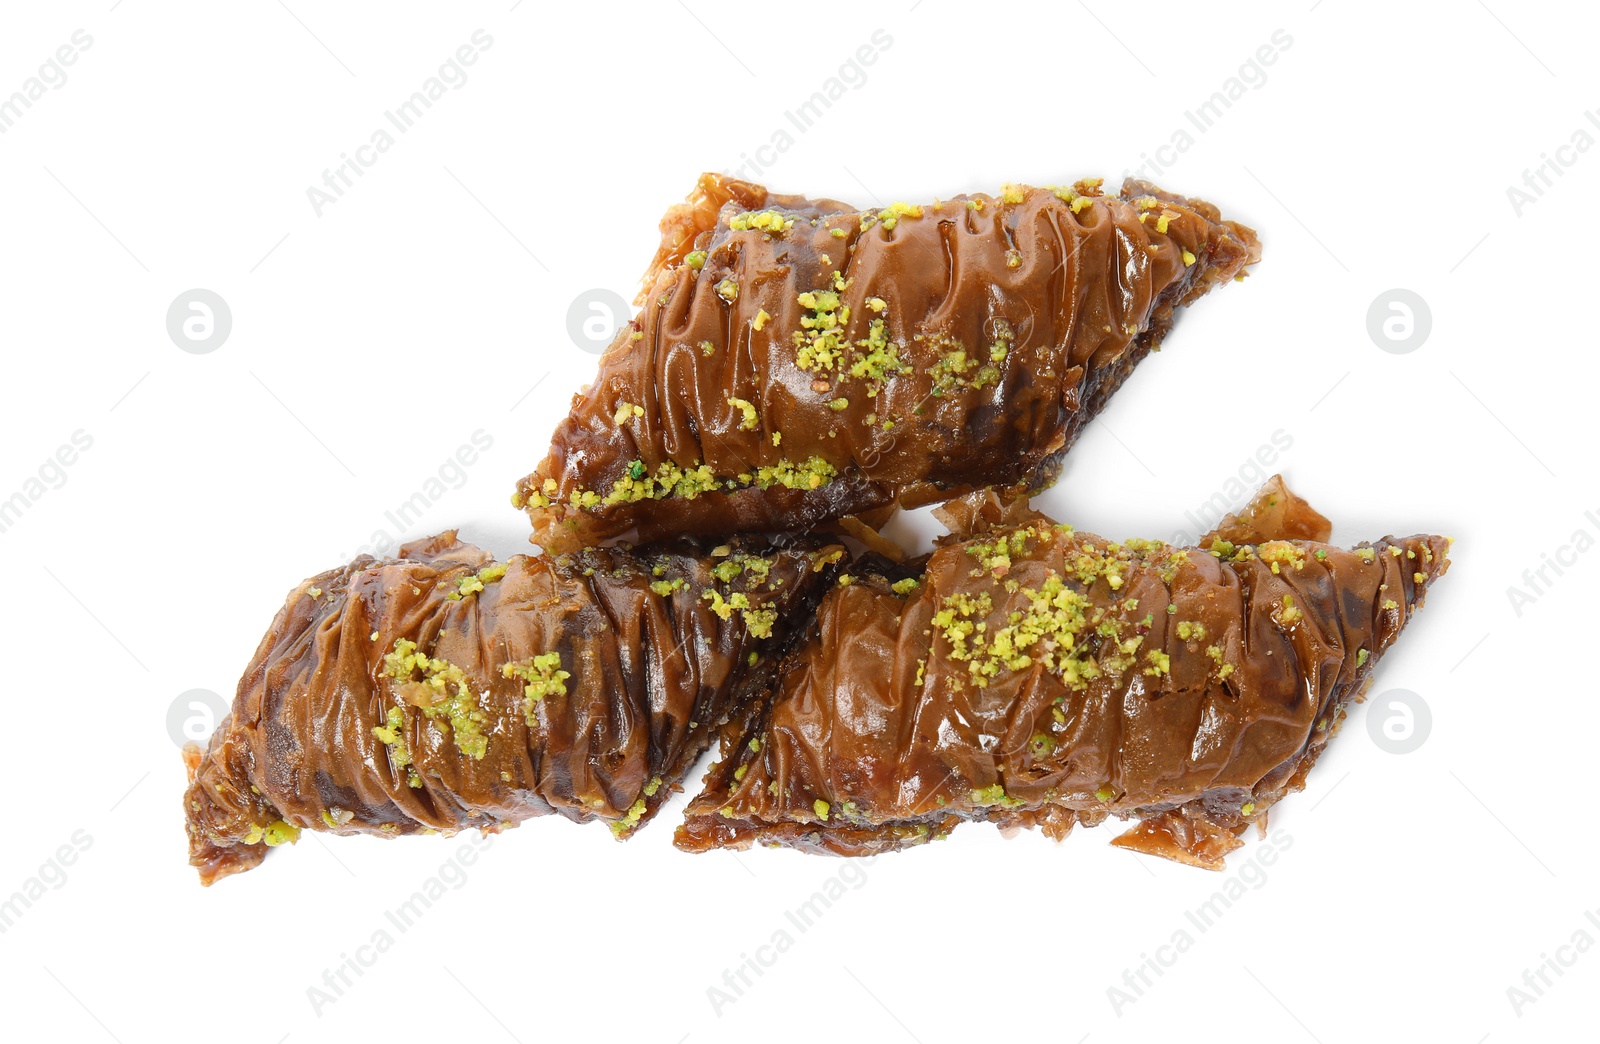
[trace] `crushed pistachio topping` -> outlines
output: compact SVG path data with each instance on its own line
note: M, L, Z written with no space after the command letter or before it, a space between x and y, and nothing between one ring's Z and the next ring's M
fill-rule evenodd
M406 769L409 787L417 788L423 785L412 767L412 759L404 733L405 725L404 711L398 705L388 709L384 726L376 726L371 730L374 737L387 747L391 763L396 769Z
M1056 740L1051 736L1044 733L1037 733L1029 740L1029 750L1032 756L1038 759L1045 758L1052 754L1056 746Z
M1023 671L1038 662L1076 691L1107 672L1118 674L1131 670L1139 661L1139 652L1154 621L1153 612L1132 620L1139 601L1130 597L1107 607L1096 607L1086 594L1068 585L1066 578L1052 571L1038 589L1024 589L1009 579L1001 583L1008 593L1019 594L1026 610L1010 611L1003 622L988 620L994 607L987 591L975 596L963 593L944 598L931 622L950 646L945 655L951 661L967 664L967 680L981 689L1002 670ZM1068 575L1087 588L1103 580L1112 591L1123 585L1125 571L1136 567L1141 555L1170 584L1186 555L1157 542L1131 541L1099 548L1089 544L1072 544L1064 553ZM990 542L976 542L968 550L981 563L973 577L987 570L998 580L1010 569L1012 556L1024 552L1029 537L1053 541L1071 529L1028 527ZM1152 675L1171 669L1165 652L1145 653ZM951 686L962 688L960 676L949 678Z
M1100 788L1095 791L1095 796L1097 800L1103 803L1109 803L1115 798L1115 792L1109 788Z
M707 257L706 251L702 250L695 250L688 253L684 259L686 265L691 269L695 271L700 271L703 267Z
M613 422L620 426L635 417L643 417L645 413L644 407L623 401L618 406L613 416Z
M708 357L715 354L716 346L712 341L706 340L699 343L703 355Z
M675 578L669 581L663 580L654 581L649 585L652 592L662 597L667 597L683 586L684 582L682 578Z
M896 594L902 596L908 595L918 587L920 582L918 579L909 577L891 584L891 590Z
M1381 608L1386 611L1399 609L1398 603L1393 599L1385 599L1382 604Z
M1182 260L1186 268L1194 265L1196 261L1196 255L1186 249L1182 251Z
M846 552L841 548L836 548L830 551L815 553L813 559L812 572L820 572L829 565L839 560Z
M479 570L474 574L457 578L457 591L451 593L446 597L450 600L460 600L469 595L483 592L486 584L502 580L508 569L507 565L498 563ZM373 639L378 635L374 631Z
M647 810L647 803L642 797L632 804L621 822L626 827L631 827L637 824Z
M1006 183L1002 188L1002 198L1006 203L1013 204L1018 204L1024 201L1025 196L1023 187L1012 183Z
M733 552L712 569L713 576L724 583L731 583L742 575L747 576L747 586L752 590L760 586L769 579L772 562L768 559L743 552Z
M800 319L800 328L792 337L797 348L796 365L801 369L813 372L835 369L847 349L848 343L843 336L843 330L849 321L850 309L841 303L839 293L835 290L805 291L797 296L798 303L809 312Z
M1263 561L1269 563L1272 573L1279 574L1281 565L1288 565L1297 571L1303 570L1305 563L1304 551L1285 541L1275 540L1262 543L1257 548L1257 556Z
M971 802L975 805L983 806L1000 805L1004 807L1013 807L1023 804L1020 800L1007 795L1001 783L996 783L989 786L972 790L969 796Z
M1010 346L1015 336L1014 332L1008 321L1003 318L997 318L995 322L996 330L995 341L990 348L990 361L997 363L1004 360L1009 352Z
M874 319L869 322L869 328L867 336L854 342L854 347L860 350L857 357L848 370L849 376L867 381L867 396L872 397L877 395L884 381L894 376L913 372L914 368L900 359L899 345L888 337L883 319Z
M777 617L777 610L758 608L747 593L734 592L727 596L714 589L708 589L702 592L701 600L711 602L711 609L724 621L730 620L734 612L741 612L747 632L753 637L765 638L770 636Z
M561 660L559 652L551 651L520 661L508 662L501 667L502 676L506 678L518 678L524 681L524 704L525 720L529 727L534 727L537 723L535 704L550 695L566 695L568 691L566 682L571 676L570 672L561 669Z
M1254 802L1247 801L1240 806L1240 814L1244 816L1250 816L1254 811L1256 806Z
M972 540L965 545L966 553L977 559L981 567L971 574L976 577L988 570L998 577L1007 574L1012 563L1012 555L1022 555L1026 553L1030 540L1038 536L1037 527L1026 527L1001 536L992 541Z
M755 317L751 321L752 328L756 331L761 331L764 327L772 318L764 309L760 309Z
M786 459L758 468L754 482L759 488L766 489L776 485L781 485L789 489L818 489L832 482L837 475L837 470L827 461L819 457L813 456L797 463Z
M1206 648L1206 655L1219 666L1215 676L1219 682L1225 680L1235 671L1235 664L1224 662L1224 651L1222 647L1217 645L1213 645Z
M1144 669L1144 674L1152 676L1170 675L1170 655L1164 651L1152 650L1145 655L1150 666Z
M1281 600L1282 607L1276 615L1280 623L1287 624L1292 624L1301 618L1303 614L1296 605L1292 596L1285 594Z
M881 224L886 231L892 231L903 217L919 218L923 216L923 210L920 206L898 201L877 212L864 212L861 218L860 231L865 232L875 224Z
M1356 548L1354 554L1364 562L1371 563L1375 561L1376 557L1376 550L1370 547Z
M486 753L488 740L483 728L487 718L465 672L459 667L439 658L431 658L419 651L416 643L404 638L396 640L392 651L385 658L385 669L401 698L407 703L419 707L436 728L448 727L459 750L475 760L481 760Z
M1207 632L1204 626L1198 622L1183 621L1178 623L1176 629L1179 638L1184 641L1203 641L1206 637ZM1169 606L1169 611L1175 611L1175 606Z
M1358 650L1357 654L1356 663L1357 668L1364 666L1369 657L1369 650L1363 648Z
M979 365L963 348L955 348L947 352L928 370L933 382L931 396L946 396L960 389L980 389L999 380L999 370L992 364Z
M742 413L743 418L739 426L745 430L755 430L759 425L757 410L753 404L743 398L729 397L726 402Z
M759 639L770 637L777 618L777 611L773 609L747 610L744 615L744 619L747 631L751 636Z
M652 476L641 460L631 461L625 474L614 483L611 491L603 497L598 492L574 490L568 500L574 508L591 509L600 506L677 496L692 500L702 493L718 488L721 484L709 466L702 465L685 470L669 460L660 464Z
M307 592L312 599L320 598L323 592L320 588L314 586L307 588Z
M828 405L830 409L836 412L843 411L849 407L849 399L846 397L837 397L829 401Z
M739 284L733 277L727 276L716 284L715 291L725 302L732 303L736 301L739 295Z
M730 229L734 231L758 230L773 236L780 236L794 225L793 217L788 218L773 209L757 213L746 212L734 216L730 221Z
M831 807L828 801L818 798L813 803L813 810L818 820L825 822L828 821Z

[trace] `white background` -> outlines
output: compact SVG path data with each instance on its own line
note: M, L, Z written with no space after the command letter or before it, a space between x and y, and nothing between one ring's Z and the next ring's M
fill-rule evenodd
M0 1036L91 1041L433 1039L777 1040L839 1035L888 1041L1193 1039L1523 1041L1592 1038L1600 951L1564 949L1581 929L1599 942L1591 795L1597 554L1566 551L1565 573L1533 593L1522 575L1600 524L1591 430L1596 371L1589 304L1597 156L1570 150L1552 187L1518 208L1506 191L1589 124L1596 20L1573 5L1522 3L1077 4L868 4L774 11L692 1L588 6L219 3L10 5L0 32L0 98L24 84L80 28L93 43L0 137L0 330L7 396L0 426L0 500L20 491L78 430L93 441L3 533L9 705L0 900L42 874L53 884L0 934ZM384 918L472 841L305 838L252 873L205 891L185 863L180 760L166 723L178 694L201 688L226 696L290 585L373 542L454 527L503 555L523 550L527 526L507 500L595 361L568 337L568 305L593 287L632 295L662 213L704 169L732 171L754 159L773 188L874 204L1104 174L1113 183L1183 129L1194 139L1155 179L1259 228L1266 254L1253 277L1201 301L1083 438L1044 508L1108 537L1173 535L1280 430L1293 441L1276 466L1335 522L1339 542L1429 530L1456 536L1455 567L1380 670L1374 692L1411 689L1432 709L1432 731L1414 754L1385 753L1359 707L1303 792L1273 811L1275 862L1254 839L1219 876L1110 849L1106 828L1055 843L971 825L933 847L861 864L769 851L689 857L669 845L681 801L632 843L551 819L496 837L445 896L405 933ZM320 217L306 193L481 27L493 41L468 74ZM165 330L168 305L196 286L228 301L232 334L211 354L181 352ZM1395 287L1422 295L1432 333L1409 355L1381 351L1366 330L1369 305ZM385 519L481 429L494 444L404 533ZM804 134L785 119L881 29L892 43ZM1205 133L1185 119L1280 30L1292 41ZM357 955L372 960L334 1002L315 1006L307 989ZM803 933L785 916L843 873L843 897ZM1531 1004L1507 994L1547 957L1572 961ZM1204 932L1185 916L1231 882L1245 894ZM1107 992L1148 959L1166 962L1131 1004ZM771 962L735 997L723 975L758 957ZM75 862L49 865L78 832ZM392 947L360 951L386 928Z

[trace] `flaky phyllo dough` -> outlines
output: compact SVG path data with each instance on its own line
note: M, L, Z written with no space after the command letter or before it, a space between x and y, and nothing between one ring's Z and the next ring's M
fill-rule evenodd
M732 709L765 690L777 661L838 569L844 548L812 540L774 551L738 541L716 547L681 544L642 554L614 548L554 558L517 556L502 564L450 533L405 546L395 559L363 558L305 581L291 593L241 680L236 701L204 750L188 748L191 782L185 797L191 861L205 883L255 867L270 848L295 839L302 829L387 836L478 828L492 831L552 812L580 822L601 819L624 838L655 814Z
M1097 180L1059 188L1006 187L1001 193L866 210L833 201L774 195L759 185L705 174L689 199L663 220L663 244L647 274L641 312L604 354L598 374L557 427L548 457L518 485L512 503L529 511L537 544L560 551L626 537L646 541L682 534L799 531L848 515L881 520L898 507L936 502L972 488L1001 487L1011 495L1050 483L1078 433L1167 332L1178 308L1240 274L1258 256L1255 234L1206 204L1129 180L1118 195L1102 194Z
M1055 838L1113 815L1140 821L1117 844L1217 870L1245 827L1305 780L1308 771L1431 585L1447 569L1447 539L1434 536L1391 537L1348 549L1327 545L1328 524L1274 480L1244 515L1230 517L1196 548L1145 541L1114 542L1055 523L1018 505L1003 510L993 494L946 506L945 516L963 535L933 552L922 568L847 576L822 601L814 634L787 659L772 699L752 704L724 730L722 752L677 834L678 846L692 851L757 842L853 856L926 843L970 819L1041 828Z

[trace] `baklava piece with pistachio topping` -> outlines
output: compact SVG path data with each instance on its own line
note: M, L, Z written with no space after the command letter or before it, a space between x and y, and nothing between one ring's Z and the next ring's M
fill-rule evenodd
M602 357L599 372L558 425L548 457L517 486L512 502L532 516L535 543L560 551L626 538L644 542L679 535L805 530L849 515L881 520L896 509L944 500L970 489L998 486L1012 494L1048 485L1080 431L1169 330L1179 307L1243 273L1257 255L1256 236L1209 205L1130 180L1114 195L1088 180L1069 187L1006 186L1002 193L862 210L839 202L778 195L747 182L706 174L686 202L667 213L660 250L647 272L639 313Z
M771 699L748 706L723 732L722 751L677 833L678 847L692 851L765 844L847 856L920 845L971 819L1042 828L1051 837L1116 816L1139 821L1116 845L1216 870L1251 822L1264 827L1268 808L1304 783L1307 773L1432 583L1447 569L1448 540L1434 536L1390 537L1352 551L1328 545L1328 523L1274 479L1249 508L1192 548L1138 540L1114 542L1066 527L986 492L946 506L942 515L956 532L928 557L913 583L853 567L857 582L832 588L820 604L818 626L784 664Z
M494 831L549 813L577 821L601 820L625 838L655 814L731 712L767 689L773 669L841 567L843 547L807 538L776 550L743 540L712 547L685 541L648 552L601 548L557 557L517 556L502 564L447 533L404 546L394 559L363 558L305 582L290 595L241 680L231 713L221 722L205 751L192 744L184 752L191 773L185 801L191 861L204 883L257 866L269 848L294 841L302 829L384 836L479 829Z

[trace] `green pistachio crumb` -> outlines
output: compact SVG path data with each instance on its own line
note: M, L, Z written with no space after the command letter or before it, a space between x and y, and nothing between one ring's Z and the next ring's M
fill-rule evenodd
M743 418L739 426L745 430L755 430L759 425L759 421L756 407L745 399L733 397L727 399L728 404L734 407L742 413Z

